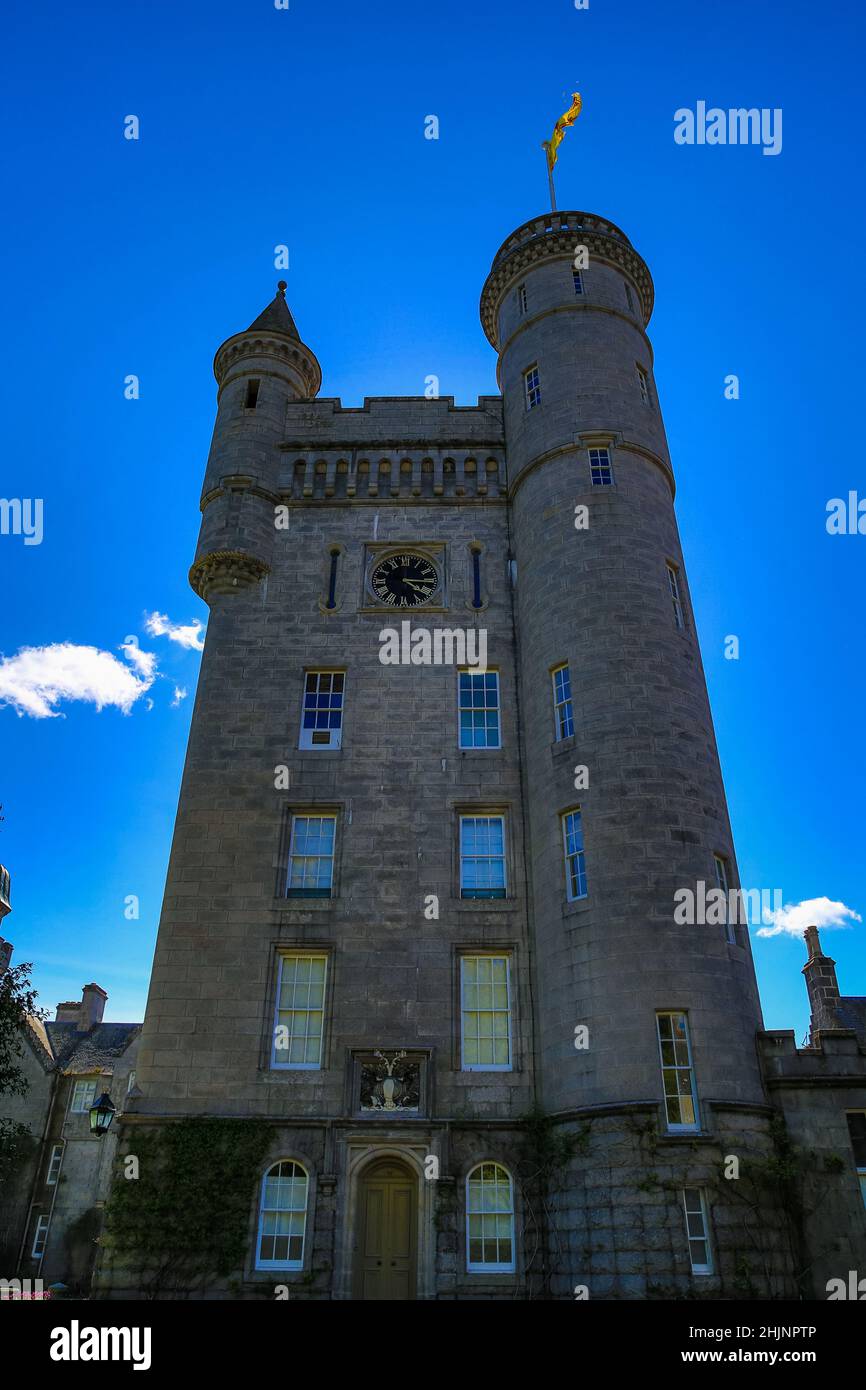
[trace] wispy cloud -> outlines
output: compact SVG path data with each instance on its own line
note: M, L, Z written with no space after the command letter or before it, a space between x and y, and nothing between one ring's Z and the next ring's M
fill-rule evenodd
M758 937L772 937L784 934L801 937L807 926L814 925L821 928L846 927L863 920L861 915L841 902L833 902L825 896L792 904L787 904L780 909L765 911L764 918L773 924L760 927L757 932Z
M153 653L144 651L139 647L137 637L133 635L126 637L120 647L129 662L133 665L140 676L151 681L156 671L158 657Z
M155 678L156 657L140 650L136 640L128 638L120 647L132 665L126 665L110 652L93 647L64 642L40 647L24 647L16 655L0 659L0 705L10 705L20 717L49 718L60 716L57 706L62 702L79 701L91 703L99 710L112 705L128 715L133 705L151 688Z
M145 629L151 637L166 636L172 641L187 649L202 651L204 646L204 626L198 618L187 625L172 622L167 615L155 611L145 615Z
M172 707L177 707L187 696L188 692L186 688L175 685L174 690L174 696L171 702Z

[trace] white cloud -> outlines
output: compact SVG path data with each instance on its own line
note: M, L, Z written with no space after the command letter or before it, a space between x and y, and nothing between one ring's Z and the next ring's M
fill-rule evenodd
M0 705L8 704L19 714L39 718L57 717L59 702L76 700L93 703L99 711L107 706L114 706L128 714L135 702L149 690L155 678L154 662L147 661L152 654L141 652L127 640L122 647L136 669L123 664L115 655L92 646L84 646L66 642L40 647L24 647L14 656L0 659Z
M140 676L151 682L156 670L157 662L157 657L155 653L147 652L140 649L137 637L133 635L126 637L120 647L129 662L133 665Z
M772 937L783 934L801 937L807 926L814 925L820 928L845 927L862 920L861 915L841 902L832 902L826 896L785 905L782 909L765 911L764 917L773 924L757 929L758 937Z
M173 707L177 707L187 696L188 692L185 687L178 687L177 684L174 688L174 697L171 702Z
M172 641L189 650L202 651L204 646L204 627L200 620L196 619L192 623L185 625L172 622L166 615L155 611L145 615L145 629L151 637L166 636Z

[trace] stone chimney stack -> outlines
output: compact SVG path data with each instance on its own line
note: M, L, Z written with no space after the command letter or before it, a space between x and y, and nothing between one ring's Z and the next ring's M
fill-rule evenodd
M80 1014L81 1005L79 1001L66 1001L64 1002L59 1002L56 1007L55 1022L67 1022L78 1023Z
M9 968L13 951L13 947L12 943L0 937L0 976Z
M79 1007L78 1031L86 1031L102 1022L107 994L101 987L94 983L83 986L81 1003Z
M808 954L807 964L803 969L811 1008L810 1040L818 1030L839 1028L836 1012L840 997L835 968L835 961L823 954L817 926L811 925L803 932Z

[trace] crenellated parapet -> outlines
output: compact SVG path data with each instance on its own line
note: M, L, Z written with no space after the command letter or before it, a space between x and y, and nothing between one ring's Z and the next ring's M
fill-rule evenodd
M506 238L493 260L492 267L482 291L480 307L482 326L492 346L500 351L502 345L497 310L503 293L512 282L547 259L563 258L573 261L576 245L586 246L591 262L609 265L629 277L639 296L643 326L647 325L651 317L654 300L654 288L649 270L624 233L610 221L588 213L575 211L552 213L531 219Z
M866 1085L866 1049L852 1029L835 1029L815 1032L813 1046L798 1048L793 1030L760 1031L756 1036L766 1085L771 1091L780 1087L825 1085L836 1086Z
M295 502L389 502L434 501L438 499L453 503L482 501L505 502L507 487L504 451L494 445L468 450L464 447L432 451L427 448L385 447L374 451L350 445L327 451L305 451L300 457L291 449L281 474L280 499Z

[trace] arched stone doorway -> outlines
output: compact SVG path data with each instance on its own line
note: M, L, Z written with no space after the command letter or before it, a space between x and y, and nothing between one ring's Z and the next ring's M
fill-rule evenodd
M418 1209L418 1179L409 1166L398 1158L388 1157L372 1161L359 1176L356 1208L357 1232L353 1276L353 1298L363 1300L406 1301L416 1298Z

